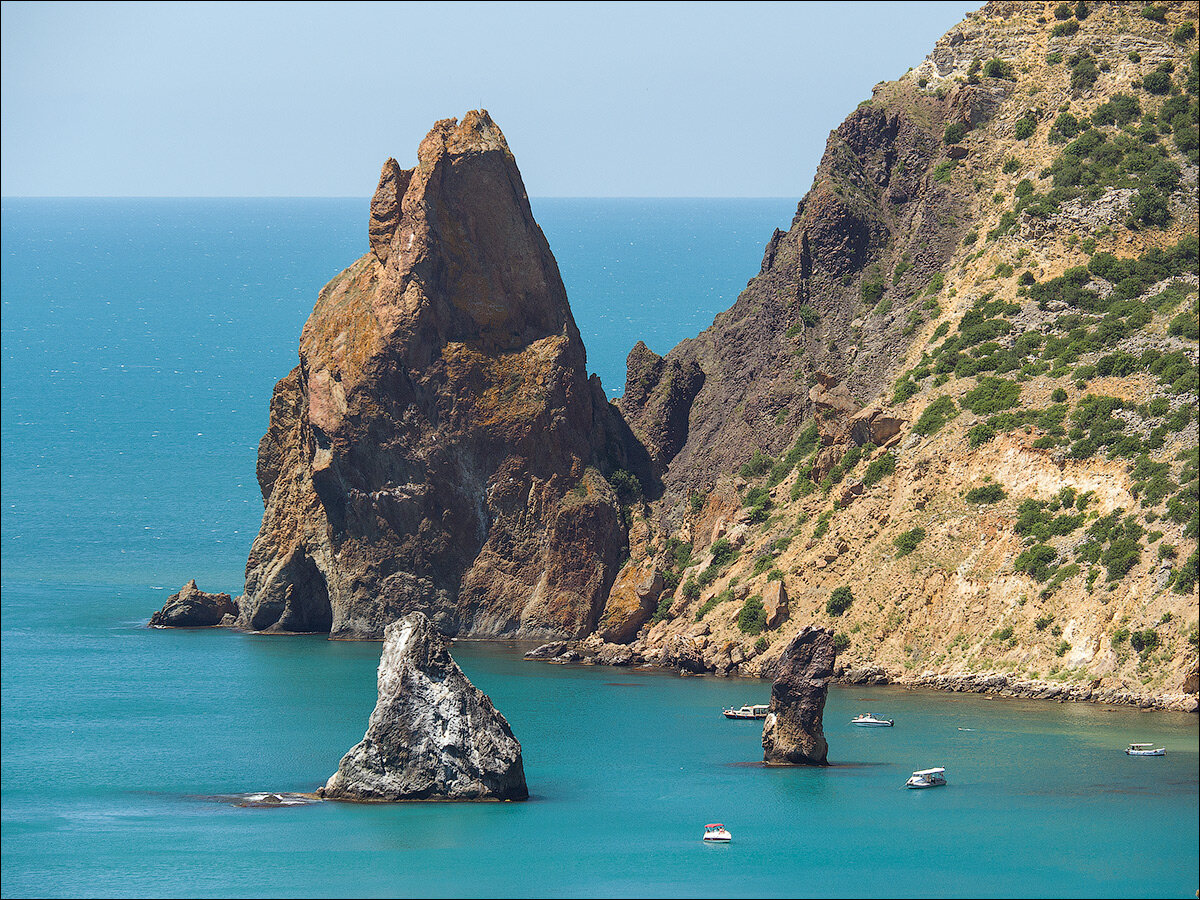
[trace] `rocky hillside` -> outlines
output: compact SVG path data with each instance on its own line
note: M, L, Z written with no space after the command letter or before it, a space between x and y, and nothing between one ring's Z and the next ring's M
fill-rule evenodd
M300 339L300 365L277 385L258 466L266 509L237 608L240 627L271 631L327 631L337 637L379 637L389 622L421 610L446 634L557 638L534 655L730 674L771 675L791 637L809 625L833 632L842 678L1197 709L1198 611L1197 28L1195 4L991 2L943 37L922 64L874 91L830 136L814 181L788 231L769 236L760 273L709 329L660 357L640 343L630 352L624 397L612 405L592 379L553 256L532 216L512 154L486 112L438 123L422 144L413 170L386 163L371 208L371 251L324 288Z
M633 470L649 481L648 461L596 381L587 380L585 353L554 258L530 210L520 173L500 131L483 111L438 123L421 144L415 169L403 169L388 159L371 206L370 251L324 287L300 338L300 364L275 386L269 428L259 448L258 476L267 509L247 563L245 593L238 601L240 626L259 631L319 631L339 637L381 637L385 626L408 612L424 611L445 634L575 636L593 631L624 553L627 531L605 472Z
M660 358L641 345L632 350L622 411L664 472L665 497L637 508L631 561L614 586L605 619L623 627L544 652L622 663L648 661L695 671L765 674L796 630L810 623L834 629L846 678L1197 708L1197 7L1193 4L1084 3L990 3L943 37L926 60L896 81L883 84L831 135L816 178L789 231L770 238L759 275L708 331ZM660 582L664 590L648 622L637 618Z

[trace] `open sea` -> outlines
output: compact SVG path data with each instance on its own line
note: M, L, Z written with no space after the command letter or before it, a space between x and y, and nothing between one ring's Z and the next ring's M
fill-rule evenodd
M721 706L768 701L769 682L526 662L517 644L457 642L453 656L507 717L523 747L531 801L505 804L309 805L248 809L228 801L249 791L313 791L361 737L374 702L379 644L245 635L222 630L150 631L144 622L192 576L202 589L240 592L244 562L263 510L253 471L273 385L296 361L299 332L322 285L366 250L367 200L5 200L2 204L2 515L0 519L1 895L17 896L1164 896L1193 897L1200 884L1200 734L1196 715L880 688L832 687L825 716L832 768L763 769L759 723L723 720ZM639 338L660 353L706 327L755 274L772 227L788 227L792 200L554 200L532 202L555 254L594 370L612 396L623 389L625 354ZM929 792L901 788L912 769L945 765L950 786ZM853 729L851 715L870 710L897 720L892 729ZM1133 740L1167 747L1164 758L1130 759L1120 751ZM718 820L733 833L728 846L702 845L703 825Z

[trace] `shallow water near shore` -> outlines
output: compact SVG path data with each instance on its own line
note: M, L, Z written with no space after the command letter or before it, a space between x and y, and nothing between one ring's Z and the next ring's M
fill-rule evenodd
M149 630L144 622L186 580L235 593L262 508L253 468L272 386L295 362L299 332L321 284L365 250L366 201L5 201L3 205L3 478L1 892L4 896L553 895L681 896L905 895L1194 896L1200 864L1200 735L1196 715L875 687L832 687L825 717L830 769L762 768L759 722L726 721L720 708L768 700L766 682L523 661L521 644L456 642L453 656L507 717L522 744L531 798L527 803L374 805L252 802L265 793L311 793L362 734L374 702L379 643L246 635L224 630ZM793 201L559 201L534 201L534 208L560 263L591 363L610 391L620 388L624 355L639 337L660 352L706 326L757 270L762 245L794 211ZM901 788L912 769L945 765L950 785L926 792ZM848 720L866 710L897 719L892 729L854 729ZM734 835L728 847L701 844L703 824L722 821ZM1168 756L1133 760L1120 751L1131 741L1154 741Z

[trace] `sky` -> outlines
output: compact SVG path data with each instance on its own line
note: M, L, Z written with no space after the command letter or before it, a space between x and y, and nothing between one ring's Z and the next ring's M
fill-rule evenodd
M504 131L532 197L799 197L808 189L828 135L880 80L894 79L922 60L938 38L981 2L619 3L3 3L0 13L0 194L13 196L370 196L385 158L414 165L417 145L434 122L482 106Z

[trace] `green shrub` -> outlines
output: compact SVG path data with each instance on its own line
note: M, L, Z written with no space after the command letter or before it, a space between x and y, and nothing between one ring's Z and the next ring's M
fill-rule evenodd
M651 619L651 624L655 624L668 618L670 614L670 608L674 599L670 594L666 594L660 599L654 615Z
M1054 620L1054 616L1050 614L1046 614L1036 617L1033 624L1038 631L1044 631Z
M742 633L754 635L759 634L766 628L767 615L764 608L761 595L752 595L745 600L743 605L737 616L737 626Z
M826 611L831 616L840 616L850 607L854 600L851 589L847 586L843 585L835 589L832 593L826 604Z
M1070 6L1067 2L1062 2L1055 8L1054 13L1056 19L1060 20L1066 20L1072 18L1072 11Z
M1057 24L1051 29L1051 37L1072 36L1078 32L1079 28L1079 24L1076 20L1072 19Z
M1197 551L1193 551L1181 567L1174 574L1173 590L1177 593L1184 594L1191 593L1196 584L1198 577L1198 564L1200 564L1200 558Z
M971 489L965 495L966 502L973 504L992 504L1004 499L1007 495L1001 485L994 483L990 483Z
M1002 170L1004 174L1011 174L1016 172L1020 167L1020 162L1015 156L1008 156L1005 161Z
M860 295L863 302L869 309L874 307L882 297L885 289L885 286L882 280L871 280L873 281L864 282L860 291Z
M944 144L948 145L952 145L960 143L967 132L966 126L960 122L952 122L945 127L943 137Z
M722 537L713 542L710 546L710 552L712 556L712 565L719 566L723 566L729 563L738 555L738 551L727 538Z
M907 555L915 550L918 545L923 541L926 536L925 530L919 526L910 530L903 532L894 539L893 543L896 549L896 557L899 558Z
M1196 27L1194 23L1190 22L1185 22L1180 25L1171 33L1174 40L1181 43L1185 43L1191 40L1196 34Z
M942 183L948 183L951 179L953 171L959 163L955 160L946 159L940 162L935 166L932 173L932 177L935 182Z
M755 449L749 460L740 467L739 473L742 477L747 479L760 477L768 472L774 464L774 459L762 453L759 449Z
M992 633L992 638L1001 642L1006 641L1012 638L1014 633L1012 626L1004 626L994 630Z
M1051 396L1052 401L1056 403L1061 403L1067 401L1067 395L1065 390L1061 388L1056 388L1053 392Z
M850 637L845 632L839 632L834 635L833 642L833 647L836 653L849 648L851 641Z
M869 463L862 479L863 485L869 488L885 477L892 474L895 470L895 458L890 451L886 451Z
M765 636L759 636L753 646L760 653L766 650L769 645L769 642Z
M942 396L930 403L921 414L913 429L916 433L927 436L934 434L942 428L947 422L958 414L957 406L951 397Z
M991 376L980 376L975 388L963 396L960 401L963 408L969 409L977 415L986 415L1018 405L1021 389L1020 385L1013 381Z
M1110 641L1113 646L1115 646L1122 644L1130 638L1131 634L1130 630L1125 627L1120 627L1113 632Z
M1015 122L1015 137L1019 140L1023 140L1033 135L1036 130L1036 119L1027 114Z
M1037 544L1020 553L1014 562L1014 566L1017 571L1025 572L1041 583L1051 576L1050 564L1054 562L1057 557L1057 552L1054 548L1044 544Z
M1160 641L1158 634L1152 627L1147 629L1132 632L1130 636L1130 643L1133 648L1141 654L1148 653L1159 645Z
M1061 657L1068 651L1071 649L1071 644L1065 640L1061 640L1055 648L1054 651L1056 656Z
M1165 6L1151 5L1145 5L1141 11L1141 16L1145 18L1162 24L1166 24L1166 17L1167 9Z
M700 596L701 590L701 586L695 578L689 577L687 581L681 587L683 597L689 601L694 601Z
M1154 71L1144 76L1142 80L1143 88L1151 94L1162 95L1169 93L1171 86L1171 81L1170 77L1167 73L1159 71Z
M642 485L636 477L624 469L615 469L608 478L621 504L627 504L634 503L642 498L643 494Z

